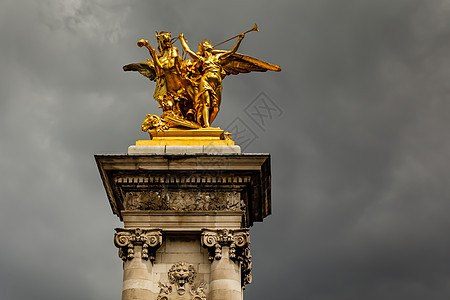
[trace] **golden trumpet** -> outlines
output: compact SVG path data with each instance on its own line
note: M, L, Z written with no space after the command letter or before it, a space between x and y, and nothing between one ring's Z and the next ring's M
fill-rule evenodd
M215 49L215 47L227 42L233 39L238 37L242 34L245 34L250 32L255 31L259 32L259 30L256 24L256 22L253 27L250 29L242 33L228 39L220 43L213 46Z

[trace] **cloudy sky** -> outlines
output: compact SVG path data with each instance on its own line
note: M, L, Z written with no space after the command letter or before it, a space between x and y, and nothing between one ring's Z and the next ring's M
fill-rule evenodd
M55 299L121 299L121 261L112 242L113 228L122 226L110 209L93 157L94 153L124 153L136 140L148 138L139 128L146 113L160 113L153 98L154 84L138 74L122 72L122 65L147 59L149 52L136 46L137 39L146 38L155 46L154 32L162 30L185 34L192 47L206 37L214 44L258 24L261 32L245 35L240 52L280 65L283 72L254 73L225 78L221 111L213 126L245 129L240 138L246 152L263 152L272 154L272 215L251 229L254 281L245 291L246 300L269 299L345 300L350 299L450 299L450 293L450 0L400 0L194 1L51 0L27 1L4 0L0 4L0 191L2 208L0 212L0 287L2 300ZM259 110L266 116L260 119L253 114L263 101L274 110Z

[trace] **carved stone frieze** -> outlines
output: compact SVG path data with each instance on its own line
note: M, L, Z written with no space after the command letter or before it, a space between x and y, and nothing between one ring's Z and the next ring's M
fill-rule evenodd
M241 200L239 192L230 192L216 191L212 192L202 191L189 191L185 190L179 191L162 190L160 191L133 191L125 192L125 199L124 206L126 210L163 210L186 211L241 211L245 210L245 206L244 201Z
M229 255L230 259L236 262L239 262L241 267L242 281L242 285L244 286L252 281L252 276L251 271L252 267L251 262L251 257L249 245L250 243L248 229L229 230L227 229L213 230L203 229L201 241L203 247L208 248L210 261L222 259L222 246L229 246Z
M183 296L183 299L190 298L185 296L190 294L191 300L206 300L205 287L205 282L201 282L198 286L194 285L194 281L196 277L196 272L192 264L189 264L185 262L179 262L171 266L168 273L169 284L159 282L160 292L156 300L168 300L172 299L172 292L176 290L178 295ZM185 294L188 289L189 294ZM173 299L178 299L177 297L173 297Z
M161 192L157 191L141 191L137 192L125 192L125 199L124 206L126 210L168 210L168 206L165 197L162 197Z
M115 246L119 248L119 257L124 261L134 259L134 247L141 244L142 248L141 258L145 260L151 259L152 263L155 259L155 253L157 249L161 246L162 242L162 235L160 229L143 229L137 228L131 229L115 228L116 232L114 238L114 242Z

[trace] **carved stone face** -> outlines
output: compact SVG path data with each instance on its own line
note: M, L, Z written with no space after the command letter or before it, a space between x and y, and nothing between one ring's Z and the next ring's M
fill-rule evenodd
M176 268L174 276L179 280L181 279L182 280L188 279L187 278L189 275L189 271L187 266L185 265L180 265Z
M195 271L192 265L183 262L179 262L171 267L169 271L169 279L171 283L175 283L179 285L179 286L183 286L186 283L193 283L195 275Z

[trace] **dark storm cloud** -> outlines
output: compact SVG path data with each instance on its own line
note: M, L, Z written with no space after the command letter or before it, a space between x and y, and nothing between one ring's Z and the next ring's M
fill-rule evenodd
M449 231L450 191L449 93L450 89L450 4L446 1L264 1L191 2L101 1L3 1L0 5L0 77L1 189L3 205L0 215L1 234L0 253L2 299L116 299L120 297L121 262L112 243L113 228L121 225L111 213L92 157L94 153L121 153L137 140L146 138L139 127L146 113L159 111L152 97L154 85L140 75L122 72L121 65L145 60L149 54L135 45L138 38L146 38L155 46L154 30L166 30L185 34L192 49L205 37L216 43L258 24L262 32L247 34L239 51L282 66L283 72L233 76L224 80L223 103L215 125L224 127L237 116L259 136L245 151L250 152L268 152L272 153L273 215L252 228L252 250L254 266L254 282L246 288L245 299L448 299L450 294ZM243 110L263 90L283 111L282 116L268 120L263 128L258 127Z

